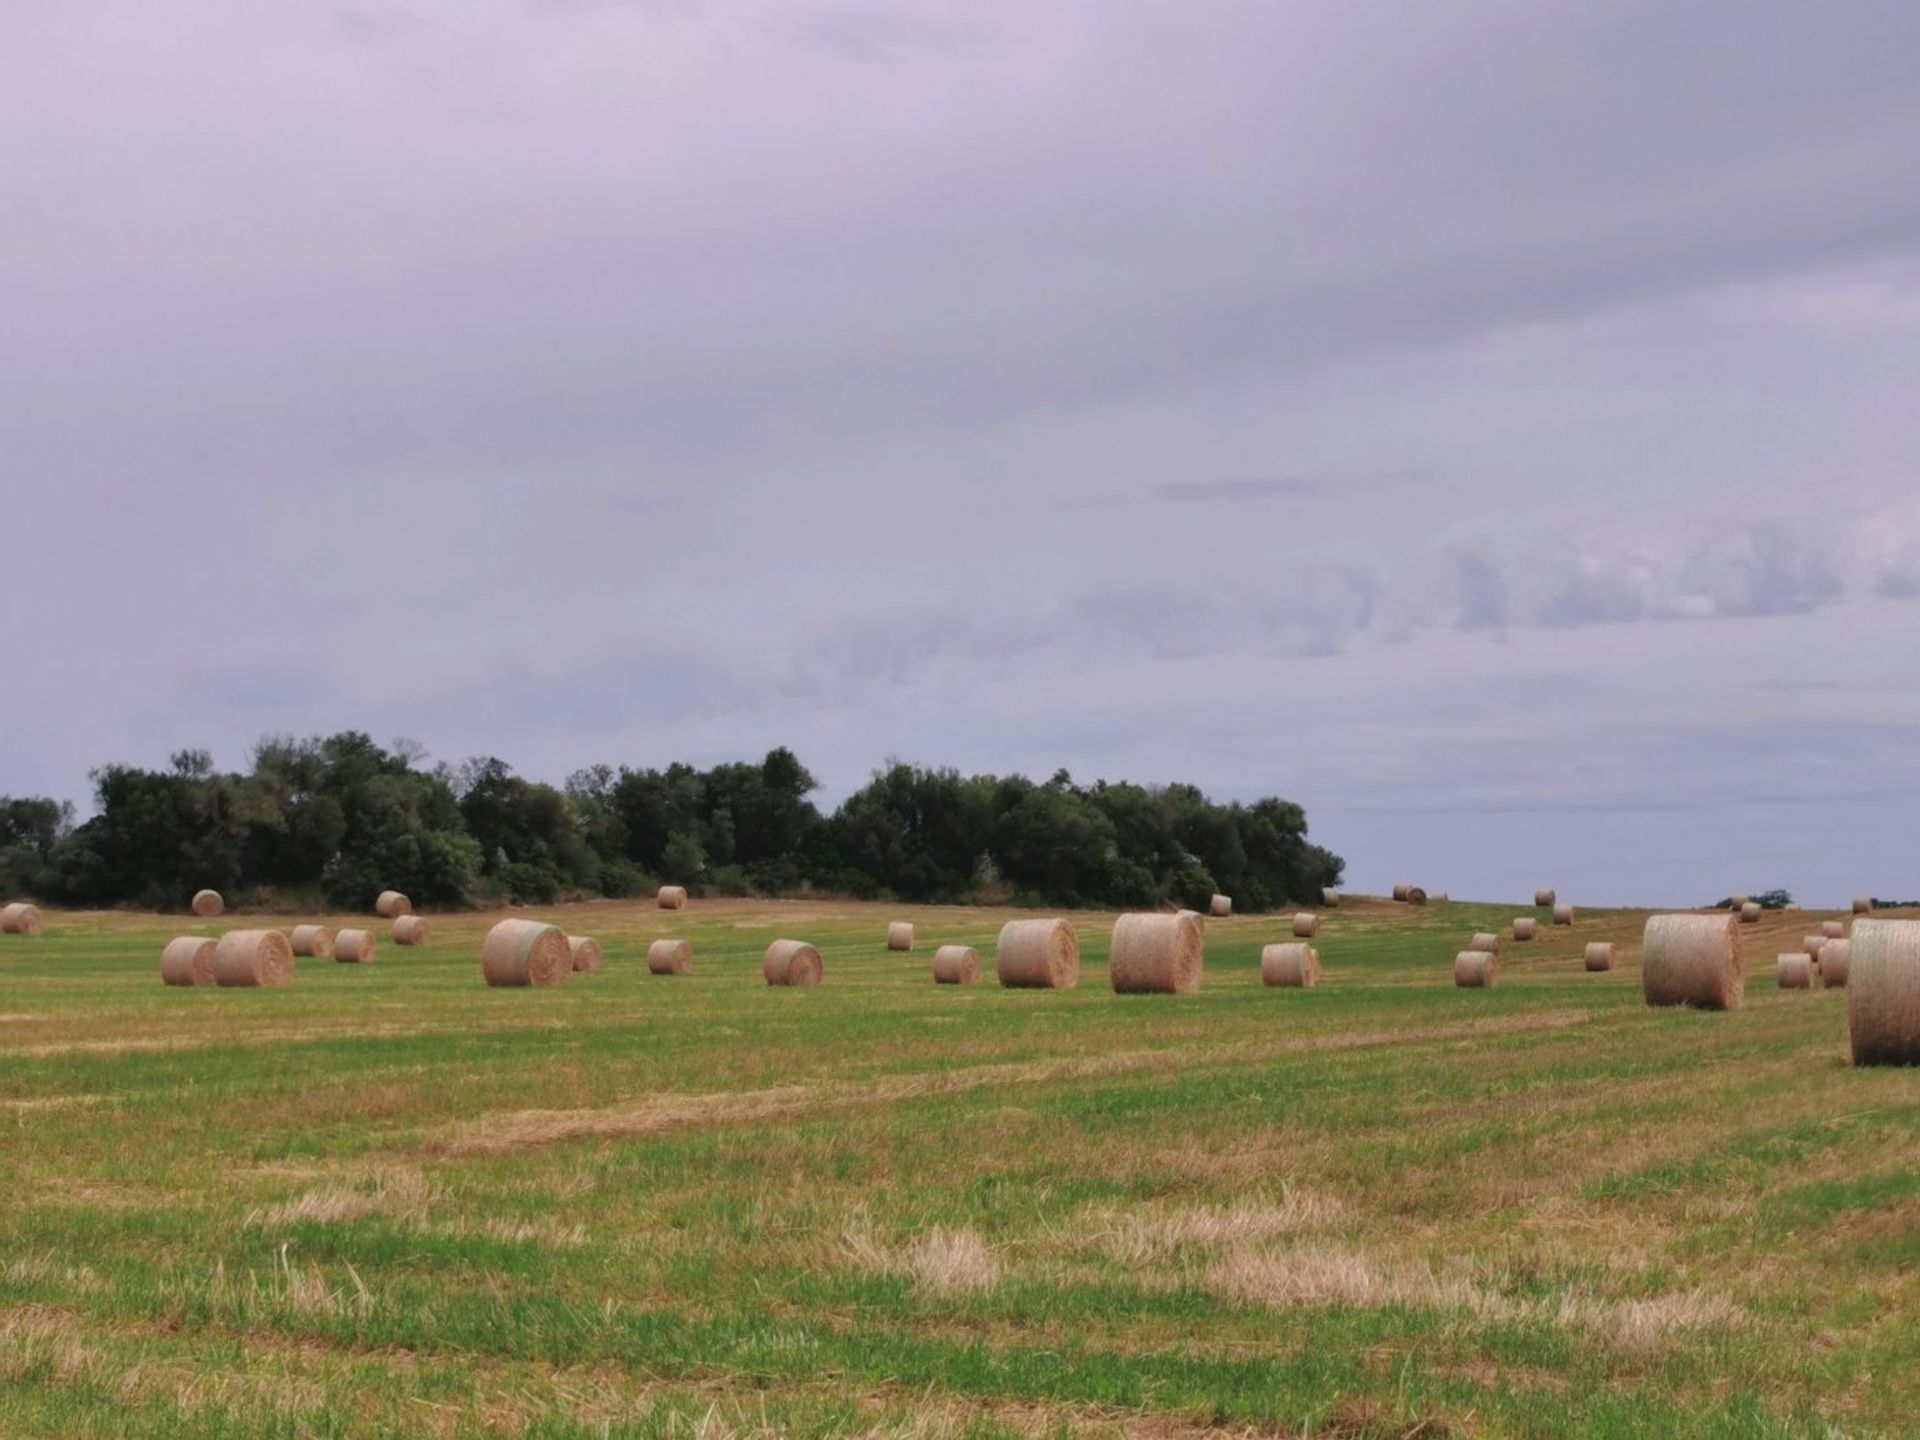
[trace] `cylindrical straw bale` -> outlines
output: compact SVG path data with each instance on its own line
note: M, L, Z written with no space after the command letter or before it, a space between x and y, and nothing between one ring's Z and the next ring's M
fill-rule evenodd
M1392 899L1399 902L1406 901L1411 886L1405 883L1396 883L1392 889Z
M1500 940L1497 934L1490 932L1477 932L1465 948L1471 951L1478 951L1497 954L1500 948Z
M1322 888L1322 903L1324 908L1338 908L1341 899L1340 894L1335 888Z
M1322 920L1318 915L1303 912L1294 914L1291 923L1291 933L1296 939L1311 939L1319 935Z
M1750 924L1758 923L1763 914L1763 907L1756 902L1750 900L1743 903L1738 909L1738 915L1741 923Z
M1743 956L1737 920L1727 911L1708 914L1669 914L1650 917L1644 930L1642 973L1645 1002L1655 1006L1686 1005L1712 1009L1738 1009L1744 998Z
M1458 988L1490 988L1498 982L1498 959L1493 953L1484 951L1463 951L1456 955L1454 963L1454 982Z
M947 945L937 948L932 960L932 975L936 984L949 985L971 985L978 981L981 968L980 959L975 948L959 945Z
M26 902L14 902L0 909L0 933L36 936L42 934L43 916L37 906Z
M377 940L374 931L361 928L351 928L338 931L334 936L333 957L337 963L360 964L374 963L377 951Z
M291 948L296 957L327 958L332 954L334 939L332 933L324 926L313 924L293 926L290 937Z
M1728 909L1738 912L1751 902L1751 897L1745 893L1737 893L1729 898Z
M1572 926L1575 921L1575 909L1570 903L1559 903L1554 906L1552 919L1555 926Z
M1819 960L1819 970L1823 989L1847 988L1851 957L1851 943L1850 939L1829 940L1823 947Z
M408 896L395 890L381 891L376 900L375 912L380 918L392 920L412 913L411 901Z
M211 938L187 936L171 940L163 949L160 966L163 983L168 986L210 986L216 983L214 959L217 942Z
M1844 922L1836 920L1822 922L1821 929L1822 935L1829 940L1843 938L1846 934L1846 927Z
M817 986L821 983L823 972L822 957L817 948L806 942L782 939L774 941L765 952L763 959L763 975L768 985L787 987Z
M568 936L567 941L571 953L572 969L576 972L596 972L602 969L603 963L602 949L595 938L583 936Z
M1216 893L1210 900L1209 913L1213 918L1225 918L1230 916L1232 912L1232 901L1230 897Z
M224 912L224 899L218 892L210 889L202 889L193 896L191 902L191 910L194 915L201 918L216 918Z
M1874 912L1875 904L1873 897L1869 896L1858 896L1853 900L1852 907L1854 915L1870 915Z
M1425 906L1428 902L1428 894L1421 886L1416 885L1408 887L1406 898L1407 903L1417 906Z
M1556 903L1556 891L1552 889L1540 889L1535 891L1534 903L1537 908L1552 908Z
M1073 927L1062 918L1011 920L1004 925L997 939L995 959L998 980L1003 987L1065 989L1077 986L1080 967L1079 941Z
M1852 1059L1855 1065L1920 1064L1920 921L1863 919L1854 924L1846 983Z
M1118 916L1112 934L1110 965L1111 986L1116 993L1190 994L1199 990L1204 958L1204 938L1199 926L1177 915L1137 913Z
M1270 987L1313 988L1320 978L1320 958L1316 947L1302 943L1278 943L1265 946L1262 951L1261 972L1263 985Z
M1823 934L1815 934L1803 937L1802 950L1817 961L1828 938Z
M1777 956L1778 986L1782 989L1811 989L1814 970L1813 956L1805 953L1787 953Z
M1585 969L1589 972L1607 972L1615 969L1616 959L1615 946L1610 942L1591 942L1586 945L1584 955Z
M1538 932L1538 923L1533 917L1517 917L1513 922L1512 931L1514 940L1520 942L1528 942L1536 939Z
M914 927L912 923L895 921L888 924L885 948L889 951L911 951L914 947Z
M291 984L294 974L294 958L289 938L278 930L239 930L223 935L216 943L213 959L215 979L217 985L231 987L276 987Z
M685 908L688 902L688 893L685 887L676 885L665 885L660 887L657 896L658 907L663 909L678 910Z
M647 954L647 965L650 973L658 975L674 975L689 973L691 963L691 947L689 942L677 939L663 938L650 943Z
M403 946L423 946L429 943L430 934L428 922L424 917L408 913L395 918L392 929L392 937L397 944Z
M550 986L564 983L573 972L573 956L565 935L557 926L527 919L509 919L498 922L484 939L481 959L484 978L490 987Z

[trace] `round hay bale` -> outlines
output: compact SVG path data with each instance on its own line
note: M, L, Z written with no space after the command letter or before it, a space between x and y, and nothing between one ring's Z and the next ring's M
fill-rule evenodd
M1566 903L1561 903L1554 906L1552 920L1554 925L1569 927L1575 923L1575 911L1573 905Z
M1822 922L1821 929L1822 935L1829 940L1843 938L1846 934L1846 927L1843 922L1836 920Z
M1556 903L1557 895L1554 889L1540 889L1535 891L1534 903L1537 908L1552 908Z
M1428 894L1421 886L1409 886L1406 896L1406 903L1417 906L1425 906L1428 902Z
M1211 897L1208 914L1214 918L1228 918L1232 912L1232 901L1230 897L1224 895L1216 894Z
M1465 948L1470 951L1476 951L1497 954L1500 948L1500 940L1497 934L1490 932L1477 932Z
M1339 892L1332 888L1323 888L1321 895L1323 908L1338 908L1341 898Z
M910 922L890 922L887 929L886 948L889 952L900 951L912 951L914 947L914 927Z
M14 902L0 909L0 933L15 934L32 937L41 935L43 927L43 917L37 906L26 902Z
M216 918L224 912L224 899L218 892L210 889L202 889L193 896L191 902L191 912L198 918Z
M368 964L375 962L377 943L375 933L366 929L341 929L334 937L333 956L337 963Z
M1804 953L1785 953L1777 956L1778 985L1780 989L1811 989L1814 970L1814 961L1811 955Z
M1430 896L1431 902L1435 904L1445 904L1450 903L1450 895L1446 892L1437 892Z
M187 936L173 939L163 949L160 964L161 979L166 986L211 986L217 983L214 960L217 942L211 938Z
M981 969L980 959L976 950L971 947L956 945L948 945L937 948L932 961L932 975L935 983L945 985L972 985L978 981Z
M1738 915L1742 924L1756 924L1762 917L1764 908L1756 902L1750 900L1743 903L1738 910Z
M290 936L291 949L296 957L329 958L332 954L334 942L333 934L325 926L314 924L304 924L293 927Z
M657 894L657 902L660 909L677 910L684 909L688 902L688 893L685 887L676 885L662 885Z
M806 987L819 985L823 977L823 960L817 948L807 942L781 939L771 943L763 956L763 974L768 985L783 987Z
M1586 971L1594 973L1613 971L1616 964L1615 946L1610 942L1590 942L1585 946L1584 961Z
M568 936L567 940L572 960L572 970L576 972L597 972L603 968L603 953L596 939L583 936Z
M294 976L294 958L289 938L278 930L239 930L224 935L216 942L213 958L215 983L224 987L276 987L290 985Z
M995 961L998 981L1005 988L1071 989L1078 985L1080 965L1079 942L1073 927L1062 918L1011 920L1002 927L996 942Z
M1712 1009L1738 1009L1744 998L1743 958L1738 922L1729 911L1709 914L1670 914L1650 916L1644 929L1642 972L1644 997L1650 1006L1684 1005Z
M1322 918L1315 914L1302 912L1294 915L1291 922L1291 932L1294 937L1300 939L1310 939L1319 936Z
M411 900L404 893L393 890L384 890L376 897L375 912L377 916L384 919L393 920L412 913Z
M1199 926L1177 915L1136 913L1119 915L1114 925L1110 954L1110 980L1115 993L1191 994L1199 990L1204 957L1204 938Z
M528 919L510 919L497 922L484 939L481 958L483 973L487 986L516 988L550 986L564 983L573 972L573 955L566 936L557 926Z
M1834 989L1847 987L1851 956L1851 941L1845 938L1829 941L1822 949L1818 967L1823 988Z
M1512 931L1514 940L1518 942L1530 942L1537 938L1538 930L1538 922L1530 917L1518 917L1513 922Z
M1397 902L1406 902L1411 887L1405 883L1396 883L1392 889L1392 899Z
M1261 962L1262 984L1268 987L1311 988L1317 985L1320 975L1320 958L1316 947L1301 943L1275 943L1263 947Z
M1848 1017L1852 1060L1855 1065L1920 1065L1920 921L1863 919L1854 924L1846 982Z
M1817 961L1828 938L1823 934L1803 936L1802 950Z
M1874 912L1875 904L1873 897L1869 896L1857 896L1852 903L1852 910L1855 915L1870 915Z
M395 918L392 928L392 937L396 944L403 946L423 946L429 943L429 925L424 917L408 913Z
M1490 988L1498 983L1498 957L1491 952L1471 950L1458 953L1455 958L1453 970L1455 986L1462 988Z
M676 975L689 973L691 964L691 947L689 941L664 938L651 942L647 954L647 967L650 973L658 975Z
M1750 896L1745 893L1736 893L1728 900L1728 909L1735 911L1739 911L1752 902Z

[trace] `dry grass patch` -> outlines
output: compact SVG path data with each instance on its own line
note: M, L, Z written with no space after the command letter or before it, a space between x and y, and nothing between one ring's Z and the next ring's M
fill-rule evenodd
M1095 1208L1083 1212L1085 1227L1108 1254L1124 1264L1135 1265L1175 1260L1189 1253L1254 1242L1330 1225L1345 1213L1339 1203L1325 1195L1289 1186L1279 1201L1246 1198L1228 1205L1147 1209Z
M918 1288L937 1295L980 1293L997 1285L1001 1275L998 1259L975 1230L937 1227L898 1246L888 1246L863 1225L850 1229L844 1237L845 1249L859 1268L875 1274L899 1275L912 1279Z

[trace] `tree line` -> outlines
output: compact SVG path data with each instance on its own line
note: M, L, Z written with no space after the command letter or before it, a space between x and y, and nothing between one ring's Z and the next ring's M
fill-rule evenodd
M422 903L446 906L649 894L662 881L688 885L696 894L783 895L809 891L925 902L985 901L1118 907L1201 906L1218 891L1249 912L1312 900L1340 879L1343 860L1308 840L1304 810L1287 800L1215 803L1192 785L1078 784L1063 769L1045 782L891 763L829 815L810 800L818 782L786 747L752 763L636 769L598 765L574 773L561 788L521 777L497 757L426 767L417 744L381 746L359 731L325 737L267 737L255 747L246 773L218 772L208 751L179 751L164 770L111 764L93 772L94 816L76 825L72 806L51 799L0 797L0 893L71 905L177 908L202 886L235 896L316 891L338 909L366 909L381 888L400 888Z

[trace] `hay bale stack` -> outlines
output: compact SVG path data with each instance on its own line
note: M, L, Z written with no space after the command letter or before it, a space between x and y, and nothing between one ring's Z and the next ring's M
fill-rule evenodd
M1615 968L1616 962L1615 946L1610 942L1590 942L1585 946L1584 961L1586 971L1594 973L1609 972Z
M1204 957L1204 937L1199 926L1177 915L1135 913L1118 916L1113 929L1110 959L1110 980L1115 993L1191 994L1199 990Z
M14 902L0 909L0 933L28 936L40 936L43 928L43 917L37 906L26 902Z
M1214 918L1228 918L1232 912L1232 901L1230 897L1220 894L1216 894L1211 897L1208 914Z
M1709 914L1669 914L1650 917L1644 930L1642 972L1644 997L1650 1006L1684 1005L1712 1009L1738 1009L1744 998L1743 956L1737 920L1728 911Z
M325 926L310 924L293 926L290 936L291 949L296 957L319 958L329 958L333 952L334 936Z
M202 889L193 896L191 902L191 911L196 917L208 919L220 916L225 909L223 897L216 891L209 889Z
M767 949L763 958L763 974L768 985L786 987L818 986L823 977L823 964L820 952L812 945L798 940L776 940Z
M1010 920L1003 927L996 942L996 970L999 983L1006 988L1071 989L1078 984L1080 962L1078 936L1065 919Z
M1854 925L1846 985L1851 1054L1854 1065L1920 1065L1920 921L1861 919Z
M1778 985L1780 989L1811 989L1814 970L1814 961L1811 955L1804 953L1785 953L1777 956Z
M1851 956L1851 940L1843 939L1829 941L1823 948L1819 961L1819 969L1823 989L1847 988Z
M217 982L214 960L217 942L211 938L186 936L171 940L163 949L160 964L161 979L166 986L212 986Z
M576 972L599 972L603 965L603 953L596 939L583 936L568 936L567 940L572 960L572 970Z
M1341 898L1339 892L1332 888L1322 888L1322 903L1324 908L1338 908Z
M1422 887L1415 885L1408 888L1406 899L1407 903L1416 906L1425 906L1428 902L1428 894Z
M1846 927L1844 923L1836 920L1822 922L1821 929L1822 935L1829 940L1843 938L1846 934Z
M429 941L429 925L424 917L408 913L395 918L392 929L392 937L396 944L403 946L425 946Z
M1392 899L1397 902L1405 902L1412 887L1405 883L1396 883L1392 889Z
M890 952L900 951L909 952L914 949L914 927L910 922L890 922L887 929L886 948Z
M1497 934L1490 932L1477 932L1466 946L1466 950L1497 954L1500 948L1500 940Z
M684 909L688 901L688 893L685 887L676 885L662 885L657 894L657 902L660 909L677 910Z
M1319 934L1322 922L1318 915L1303 912L1294 914L1291 923L1291 932L1294 937L1300 939L1316 938Z
M386 890L379 893L376 900L375 913L380 918L394 920L412 913L411 901L404 893L393 890Z
M979 980L981 965L977 951L970 947L959 945L947 945L937 948L932 961L932 973L935 984L944 985L972 985Z
M341 929L334 937L333 956L337 963L358 964L369 964L374 962L377 951L377 941L374 932L365 928Z
M1497 984L1498 974L1498 959L1494 954L1484 951L1471 950L1461 952L1455 956L1453 971L1456 988L1490 988Z
M554 925L527 919L508 919L495 924L484 939L481 959L484 979L490 987L536 987L563 984L573 972L573 955L565 934Z
M677 939L663 938L650 943L647 954L647 967L650 973L658 975L676 975L689 973L691 962L691 947L689 942Z
M1268 987L1313 988L1320 978L1320 957L1315 947L1302 943L1276 943L1263 947L1261 962L1262 984Z
M1756 902L1750 900L1743 903L1738 909L1738 915L1741 923L1750 924L1758 923L1763 913L1763 907Z
M1855 915L1870 915L1874 912L1875 904L1874 899L1870 896L1860 896L1853 899L1852 910Z
M1530 942L1536 939L1538 931L1538 922L1532 917L1518 917L1512 922L1513 939L1518 942Z
M276 987L290 985L294 975L294 958L289 937L276 930L239 930L223 935L215 944L213 966L216 985L227 987Z
M1551 908L1555 906L1557 898L1556 890L1551 889L1541 889L1535 891L1534 903L1537 908Z
M1575 921L1575 914L1574 907L1566 902L1554 905L1552 919L1554 926L1572 926Z

